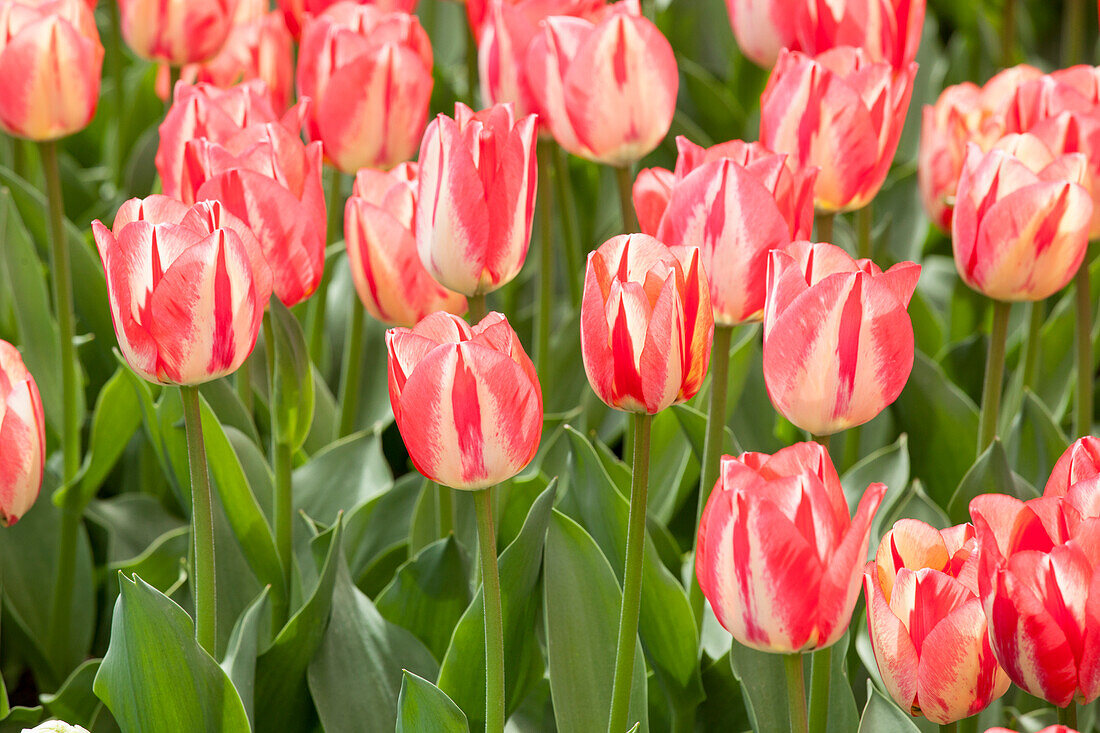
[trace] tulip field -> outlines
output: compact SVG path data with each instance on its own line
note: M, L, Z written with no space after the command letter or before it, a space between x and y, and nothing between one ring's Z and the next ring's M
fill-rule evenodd
M1074 0L0 0L0 733L1100 733L1100 437L1096 436L1100 342L1100 6Z

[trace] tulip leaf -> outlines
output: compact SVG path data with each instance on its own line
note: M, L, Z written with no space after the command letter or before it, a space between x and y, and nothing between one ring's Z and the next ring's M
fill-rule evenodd
M563 733L581 733L606 730L611 702L619 617L622 595L613 570L596 543L581 526L565 515L555 510L547 534L545 561L544 600L549 676L557 729ZM646 675L644 657L639 642L636 647L628 724L640 722L643 730L648 730Z
M909 440L907 435L903 433L895 442L876 451L861 459L840 478L848 503L850 512L854 514L866 488L873 482L880 482L886 484L887 492L873 522L869 551L874 552L879 538L884 534L887 527L884 523L885 517L889 515L891 507L900 499L910 480Z
M701 461L705 442L707 415L691 405L685 404L673 405L670 411L675 415L688 438L688 443L697 461ZM739 443L728 426L724 429L723 453L737 455L742 452Z
M69 676L55 693L41 695L40 700L47 713L52 717L64 720L70 724L88 727L97 712L103 705L93 691L93 683L101 663L101 659L92 659L84 662L71 672Z
M227 428L231 427L245 435L256 445L260 445L260 437L257 431L250 412L246 410L236 390L227 377L203 383L200 387L200 392L214 413ZM249 363L254 360L250 359L245 363Z
M424 479L417 474L406 474L385 493L370 500L351 511L345 521L345 550L350 571L357 586L361 587L364 576L368 575L379 560L395 550L404 546L408 533L409 522Z
M393 478L382 451L380 434L376 432L360 432L332 443L294 471L293 482L296 506L313 519L328 524L333 523L339 511L347 511L388 491L393 486Z
M868 680L868 693L867 702L859 722L858 733L919 733L920 730L908 715L903 711L891 700L885 697L872 682Z
M398 716L395 733L469 733L469 727L465 714L447 695L430 682L404 669L398 704Z
M1014 421L1006 443L1006 452L1011 456L1013 468L1035 487L1044 486L1055 463L1071 442L1058 425L1047 408L1034 393L1025 390L1021 409Z
M250 722L255 723L253 699L255 680L256 661L260 650L267 642L269 635L269 588L265 587L238 619L232 630L221 666L240 695L245 710Z
M980 494L991 493L1002 493L1012 495L1024 500L1036 497L1039 493L1011 469L1003 444L998 437L978 458L962 480L947 507L948 518L954 524L962 523L970 521L969 506L971 500Z
M109 646L95 679L94 692L108 707L124 733L168 733L187 730L233 733L250 729L240 697L228 676L195 641L193 623L184 610L138 577L131 579L119 574L120 594L115 606Z
M289 445L294 452L302 446L310 430L314 409L313 379L307 346L301 326L296 318L277 297L271 299L266 317L270 319L274 339L275 361L275 385L273 403L277 419L277 442Z

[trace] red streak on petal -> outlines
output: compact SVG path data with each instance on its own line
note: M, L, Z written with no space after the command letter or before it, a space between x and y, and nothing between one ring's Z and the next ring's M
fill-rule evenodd
M234 354L232 289L226 263L225 246L225 232L221 231L219 235L217 256L214 279L213 311L214 329L210 361L207 369L212 373L227 369L233 361Z
M834 418L846 414L853 394L859 355L859 338L863 319L862 300L862 286L864 275L858 273L853 279L853 284L842 310L839 327L837 350L838 368L838 390L834 407Z
M629 327L624 303L620 300L618 313L612 326L611 339L611 348L614 373L613 376L612 393L617 401L626 396L633 397L644 404L646 403L640 375L634 356L634 349Z
M483 452L482 418L476 380L464 360L462 347L456 345L456 361L454 379L452 390L452 408L455 427L462 465L463 479L472 483L487 476Z
M1069 193L1071 184L1066 183L1062 188L1054 205L1043 221L1034 238L1036 257L1052 244L1058 232L1059 227L1066 214Z

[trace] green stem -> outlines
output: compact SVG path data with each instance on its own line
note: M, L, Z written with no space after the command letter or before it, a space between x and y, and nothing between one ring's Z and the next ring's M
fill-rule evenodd
M276 343L271 315L269 311L264 314L263 327L268 369L270 429L271 433L271 459L274 475L273 497L275 540L283 577L284 597L277 599L274 610L274 619L278 629L286 622L292 581L293 545L292 454L290 446L277 440L279 432L278 413L275 404L276 376Z
M813 435L813 440L817 442L821 445L827 450L829 450L831 442L831 434L825 434L823 435Z
M813 653L811 659L811 689L808 709L809 733L826 733L828 724L829 690L830 684L832 647L826 647Z
M468 319L471 325L479 323L487 314L486 296L483 292L467 297L468 307Z
M1083 57L1085 20L1085 5L1084 0L1066 0L1063 13L1062 39L1063 61L1063 66L1067 67L1081 63Z
M435 484L436 489L437 503L438 537L445 538L454 530L453 513L453 490L446 486Z
M549 373L550 343L553 309L554 252L552 230L552 200L551 169L550 142L539 142L538 147L538 181L539 199L537 205L539 216L540 248L539 279L539 308L537 322L535 361L536 368L543 380L543 391L548 394L550 390L545 381Z
M310 358L316 364L321 365L324 345L327 303L327 292L331 278L327 272L321 279L316 290L310 298L308 333ZM327 239L329 244L333 244L342 238L343 220L343 199L341 191L341 172L335 167L326 168L327 186Z
M1075 702L1071 701L1065 708L1057 708L1058 720L1059 724L1066 726L1074 730L1078 730L1078 723L1077 706Z
M343 437L353 432L358 415L359 390L362 362L364 319L365 309L356 294L350 305L351 312L348 323L339 393L340 411L339 436Z
M1077 375L1078 381L1076 394L1075 427L1075 436L1079 437L1091 434L1093 402L1093 361L1091 335L1092 330L1089 273L1087 265L1082 265L1075 276L1076 304Z
M62 440L63 448L63 483L67 485L75 479L80 468L81 447L80 405L83 400L79 379L79 364L74 341L75 323L69 243L64 230L64 208L56 141L39 142L46 184L49 209L53 297L59 328L63 410ZM69 492L70 500L63 511L57 570L52 596L49 645L51 662L63 666L68 650L75 557L83 507L73 505L73 500L79 500L78 492Z
M849 428L845 431L843 462L844 470L848 470L858 462L860 456L859 451L860 447L861 425L857 425Z
M817 212L815 217L816 233L816 242L822 242L833 243L833 227L835 216L835 212Z
M165 111L166 115L171 106L174 98L174 91L176 84L179 80L181 75L181 67L169 65L169 85L167 98L165 102Z
M870 202L856 212L857 228L858 235L857 244L857 258L873 259L874 245L872 236L873 224L873 204Z
M110 71L114 88L113 97L115 120L115 140L114 179L116 186L121 187L124 179L124 161L123 146L126 141L124 127L121 123L126 111L126 97L124 87L124 66L125 60L122 48L120 14L117 2L107 2L110 23L110 36L109 45L111 58ZM169 89L169 101L174 96Z
M203 437L199 391L196 386L180 386L184 412L191 483L192 515L192 535L195 563L193 582L195 606L196 638L200 646L212 656L216 656L216 608L215 553L211 489Z
M565 245L567 279L571 301L575 308L580 305L584 267L577 227L577 216L573 190L570 183L568 161L564 149L555 143L553 147L554 181L556 199L559 203L559 217Z
M1016 0L1005 0L1002 15L1001 41L1002 61L1002 66L1007 68L1015 64L1016 1Z
M807 715L802 654L797 653L783 655L787 684L790 727L791 733L807 733Z
M473 29L467 24L469 31L467 35L465 47L467 87L467 95L470 105L475 109L479 109L481 105L478 100L479 80L478 46L473 34Z
M984 376L978 446L978 456L986 449L996 436L1004 369L1008 322L1011 304L1003 301L993 301L993 324L989 349Z
M608 732L617 733L626 730L632 684L641 596L642 571L649 472L651 415L644 413L634 413L632 417L634 428L634 442L633 465L622 601L618 635L611 708Z
M979 720L977 715L973 715L957 722L958 733L977 733Z
M952 723L941 724L939 727L941 733L957 733L958 729L958 725L957 722L950 722Z
M505 686L502 607L491 493L491 487L474 493L477 519L484 608L486 651L486 733L502 733L505 722Z
M1045 321L1045 301L1037 301L1030 304L1030 314L1028 334L1025 346L1025 355L1023 385L1029 388L1035 388L1035 378L1038 365L1041 342L1041 331Z
M253 411L253 393L251 367L252 354L244 362L236 373L235 379L238 396L245 410L246 414L251 418Z
M621 213L623 225L622 233L632 233L638 231L638 225L632 199L632 189L633 181L632 172L629 165L615 168L619 193Z

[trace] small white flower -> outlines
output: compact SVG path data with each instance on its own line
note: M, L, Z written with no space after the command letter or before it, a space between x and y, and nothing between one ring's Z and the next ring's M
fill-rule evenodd
M23 729L22 733L90 733L84 728L77 725L72 725L59 720L52 720L40 724L34 728L28 729Z

